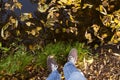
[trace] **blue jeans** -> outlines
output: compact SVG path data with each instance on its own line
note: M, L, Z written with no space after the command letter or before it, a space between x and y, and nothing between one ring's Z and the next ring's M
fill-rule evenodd
M66 80L86 80L86 79L82 73L83 72L81 72L75 67L73 63L69 62L67 62L64 67L63 69L65 77ZM61 80L61 76L57 70L53 71L48 77L47 80Z

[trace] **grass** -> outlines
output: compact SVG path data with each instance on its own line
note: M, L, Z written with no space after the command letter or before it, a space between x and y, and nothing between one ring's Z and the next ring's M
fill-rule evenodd
M38 53L38 56L37 63L40 65L46 66L46 63L45 65L47 58L47 56L51 55L55 56L55 60L56 59L58 63L63 65L67 60L67 55L68 57L69 52L72 48L76 48L78 51L78 57L79 61L82 61L85 56L86 58L89 54L90 53L88 47L84 47L86 46L82 43L77 42L72 44L70 43L59 42L54 44L51 43L47 45L41 53Z
M29 54L25 51L23 46L17 46L20 48L13 54L15 55L10 55L4 59L3 58L0 62L0 71L4 72L8 74L12 74L16 72L17 71L23 71L23 70L27 64L28 65L31 61L33 57L31 56L33 55L27 55Z
M0 61L0 72L3 71L8 74L12 74L16 72L17 71L19 72L24 71L25 67L30 64L33 59L35 59L36 60L34 64L37 65L44 67L46 66L46 64L47 56L51 55L55 56L56 59L58 63L63 65L67 60L67 55L68 55L70 50L73 48L77 48L78 52L78 56L80 61L89 54L89 51L87 47L85 47L83 43L81 43L77 42L73 44L69 43L60 42L53 44L51 43L46 46L43 50L44 51L35 51L37 55L33 56L30 52L28 55L28 53L25 49L25 47L20 45L21 46L15 46L19 48L18 49L14 54L10 55L7 57L1 60Z

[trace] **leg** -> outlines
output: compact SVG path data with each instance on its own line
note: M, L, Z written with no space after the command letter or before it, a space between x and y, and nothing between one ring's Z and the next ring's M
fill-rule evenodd
M86 79L81 71L78 70L75 66L75 64L77 60L77 50L74 48L70 50L72 51L69 52L68 58L68 61L65 65L63 69L65 77L66 80L86 80Z
M60 77L61 77L58 71L56 70L52 72L51 73L46 80L61 80Z
M46 80L60 80L61 79L61 75L59 74L58 69L57 71L58 66L55 60L54 61L54 56L48 56L47 61L47 65L48 69L51 73Z
M83 73L78 70L72 62L67 62L64 67L63 69L65 77L66 80L86 80L86 79L83 74Z

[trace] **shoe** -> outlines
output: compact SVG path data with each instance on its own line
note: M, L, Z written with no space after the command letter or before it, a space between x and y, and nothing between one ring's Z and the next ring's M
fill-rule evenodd
M56 62L57 61L55 61L53 56L48 56L47 61L47 65L48 69L50 72L53 71L57 70L58 66Z
M68 61L73 63L74 65L77 61L77 57L78 57L77 53L78 53L76 48L72 48L70 52L69 53L68 57Z

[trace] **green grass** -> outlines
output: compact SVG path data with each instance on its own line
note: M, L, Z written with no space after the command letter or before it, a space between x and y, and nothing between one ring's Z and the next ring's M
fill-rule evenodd
M70 43L59 42L54 44L51 43L46 46L42 51L38 50L34 52L36 52L36 55L33 56L33 54L27 52L24 46L18 45L20 46L16 46L18 49L14 54L10 55L7 57L1 60L0 61L0 71L4 71L7 74L12 74L16 72L17 71L19 72L24 71L25 67L30 64L31 64L32 60L35 60L34 65L37 66L41 66L45 68L46 66L46 64L47 56L51 55L55 56L55 58L59 64L64 65L67 60L67 55L68 57L69 52L72 48L76 48L78 51L78 57L80 61L89 54L89 49L86 47L85 47L83 43L76 42L72 44Z
M67 60L67 55L68 57L69 52L72 48L76 48L78 51L78 58L81 62L85 56L86 58L90 52L89 51L88 47L84 47L86 46L82 43L77 42L72 44L70 43L59 42L54 44L51 43L47 45L41 53L38 53L38 55L37 64L41 65L46 66L46 64L47 56L52 55L54 56L58 63L63 65Z
M28 55L26 51L25 51L23 46L19 46L19 49L13 54L15 55L10 55L4 59L3 58L0 62L0 71L3 71L7 74L12 74L17 71L23 71L23 70L27 64L28 65L31 61L33 57L31 56L33 55Z

